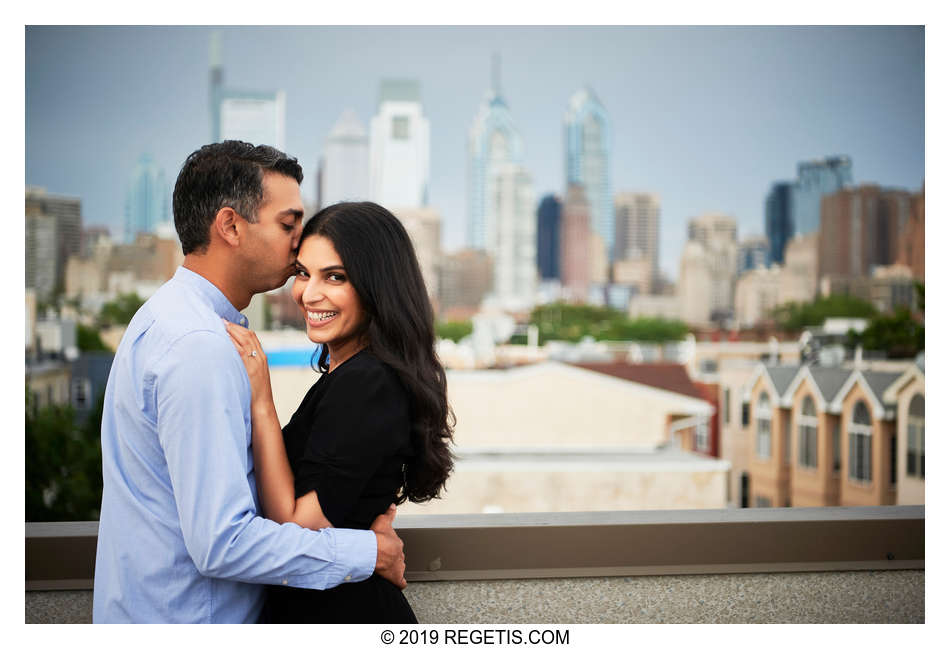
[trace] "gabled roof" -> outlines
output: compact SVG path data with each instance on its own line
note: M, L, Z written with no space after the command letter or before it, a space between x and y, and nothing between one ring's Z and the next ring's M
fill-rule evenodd
M920 362L915 362L904 372L900 376L897 380L890 385L884 393L883 398L885 404L890 405L896 403L899 394L910 382L916 378L925 381L923 369Z
M611 362L577 362L570 365L593 371L634 382L696 398L705 400L703 393L691 380L684 366L676 363L646 363L638 364Z
M778 394L784 397L787 390L798 371L797 366L766 366L766 370Z
M768 388L776 404L786 405L786 393L793 380L799 372L799 366L795 365L768 365L760 363L755 372L746 385L748 391L755 384L760 377L764 377Z
M864 370L854 370L846 381L838 391L831 405L833 411L840 412L843 400L855 383L860 383L864 391L871 400L873 413L877 419L892 419L894 411L890 404L885 402L884 395L888 388L901 378L904 373L890 372L876 372Z
M792 406L792 398L802 382L808 382L817 401L817 407L822 411L830 410L830 405L839 390L851 374L851 370L817 366L801 365L788 388L784 405L788 407Z
M808 366L807 370L819 392L822 399L826 404L830 404L834 399L838 392L851 375L853 371L832 367L824 367Z

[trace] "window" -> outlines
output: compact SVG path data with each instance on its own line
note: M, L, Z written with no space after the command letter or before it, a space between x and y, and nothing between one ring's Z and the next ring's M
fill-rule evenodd
M834 423L832 434L833 473L840 473L841 457L841 441L840 418L836 417Z
M750 415L750 404L747 402L743 402L742 407L741 420L741 424L743 428L749 425Z
M392 118L392 139L401 140L405 140L409 139L409 120L408 116L403 116L397 115Z
M767 458L771 457L771 417L772 413L768 395L764 392L760 394L756 409L757 428L756 441L756 453L759 458Z
M82 410L89 408L89 394L91 390L90 382L87 378L75 377L72 382L72 404L78 409Z
M714 359L703 359L700 364L700 373L713 373L717 372L718 368L718 362Z
M725 387L723 394L723 422L728 424L730 420L730 389Z
M694 438L694 447L696 451L707 452L709 451L709 430L708 419L702 418L695 427Z
M755 501L755 508L767 508L771 507L771 499L767 497L760 496L756 496Z
M817 468L817 431L818 421L814 401L811 396L806 396L803 401L801 411L798 418L798 427L799 431L798 442L798 462L801 467L810 468Z
M918 394L914 396L910 403L908 414L907 433L907 467L906 472L909 477L915 477L924 478L924 397Z
M864 401L857 401L852 410L848 433L849 437L849 469L848 474L850 479L860 482L870 482L872 473L871 460L871 438L872 432L870 414Z

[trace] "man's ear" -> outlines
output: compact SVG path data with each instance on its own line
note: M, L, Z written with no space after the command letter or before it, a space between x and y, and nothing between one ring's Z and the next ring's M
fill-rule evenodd
M243 219L230 207L223 207L216 213L212 228L212 234L215 235L228 245L234 247L239 245Z

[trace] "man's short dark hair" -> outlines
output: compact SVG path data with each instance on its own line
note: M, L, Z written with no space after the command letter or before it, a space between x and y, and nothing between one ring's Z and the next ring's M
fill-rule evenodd
M249 222L256 222L258 209L263 199L263 172L275 172L295 179L300 184L303 178L302 170L296 159L272 147L264 145L256 146L238 140L227 140L223 142L206 145L189 155L178 176L173 195L173 209L175 226L185 255L205 250L210 242L210 228L218 211L224 207L230 207Z

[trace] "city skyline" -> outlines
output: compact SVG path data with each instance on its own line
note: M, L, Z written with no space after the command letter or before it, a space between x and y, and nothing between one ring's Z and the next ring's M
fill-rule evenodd
M420 84L423 110L432 127L430 204L442 213L445 251L464 247L466 228L465 158L467 129L491 80L491 54L500 54L504 94L524 139L525 168L533 175L537 199L550 192L565 196L563 115L573 92L590 85L611 117L611 192L652 192L660 196L660 268L675 277L689 220L709 211L733 215L741 237L764 233L764 203L773 181L794 180L799 162L840 154L851 157L855 184L867 182L918 191L924 179L924 55L922 27L467 27L153 28L29 27L26 31L26 183L82 199L84 224L108 224L115 234L121 225L124 197L122 182L142 154L148 152L171 179L188 153L209 140L210 33L221 32L220 58L226 87L286 93L286 149L304 165L304 201L315 203L315 176L327 135L343 110L351 108L365 125L375 113L379 82L385 78L417 79ZM97 164L89 164L89 151L95 151Z

